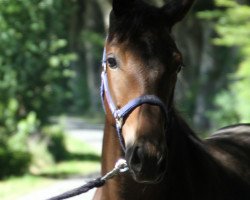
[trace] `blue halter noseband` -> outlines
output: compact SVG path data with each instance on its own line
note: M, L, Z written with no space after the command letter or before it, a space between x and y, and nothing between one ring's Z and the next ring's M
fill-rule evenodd
M104 48L102 63L103 71L101 76L102 80L101 89L101 93L102 103L105 111L104 100L105 96L110 110L112 114L115 119L116 125L117 134L119 139L120 144L124 152L125 152L126 148L124 139L122 135L122 128L124 123L124 119L136 108L144 104L156 105L160 107L164 113L166 121L168 118L167 109L165 105L157 96L153 95L147 95L138 97L130 101L124 106L122 108L118 108L115 104L113 100L109 89L108 82L107 68L106 57L106 48Z

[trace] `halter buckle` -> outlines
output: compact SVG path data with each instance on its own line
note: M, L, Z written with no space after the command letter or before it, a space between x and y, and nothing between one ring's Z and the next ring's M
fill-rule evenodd
M121 117L116 117L115 119L117 128L120 129L122 129L123 123L123 118Z

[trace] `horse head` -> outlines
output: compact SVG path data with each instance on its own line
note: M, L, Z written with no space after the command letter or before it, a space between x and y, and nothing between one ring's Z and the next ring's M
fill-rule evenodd
M151 183L156 183L160 181L165 173L167 168L167 153L168 151L167 142L171 111L173 102L173 95L178 73L182 66L182 57L171 35L171 30L174 25L183 18L190 8L194 0L179 0L171 1L162 7L158 8L148 4L140 0L113 0L113 9L110 15L110 26L105 46L105 71L109 88L109 92L115 105L118 109L122 108L134 99L147 96L153 97L158 103L153 103L150 101L146 101L135 106L129 110L120 125L122 136L124 143L125 156L134 179L138 182ZM107 113L107 120L115 126L115 121L114 114L108 105L107 97L104 101Z

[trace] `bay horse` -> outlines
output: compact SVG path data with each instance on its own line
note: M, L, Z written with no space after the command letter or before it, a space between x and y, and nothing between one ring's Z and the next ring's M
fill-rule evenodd
M97 190L93 200L250 200L250 124L241 124L223 128L205 140L199 139L175 109L173 100L175 86L178 74L183 65L182 57L171 35L171 29L178 22L182 20L193 4L194 0L171 0L162 7L156 7L140 0L113 0L113 8L110 15L110 25L103 58L102 91L103 102L106 113L102 155L102 174L105 174L113 168L117 160L122 157L126 159L129 169L129 173L123 174L107 182L105 186Z

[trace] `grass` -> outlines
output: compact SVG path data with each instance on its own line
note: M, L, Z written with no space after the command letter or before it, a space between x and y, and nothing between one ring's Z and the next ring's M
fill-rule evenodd
M50 179L32 175L26 175L22 177L12 177L6 180L2 181L0 181L0 199L3 200L12 200L17 199L17 198L30 192L35 190L46 186L47 187L55 182L55 180Z
M79 175L84 176L89 174L94 173L100 170L100 157L94 149L87 144L83 142L73 138L69 137L67 137L66 143L67 149L69 153L66 160L58 163L54 166L50 166L46 167L38 173L37 174L38 176L47 177L55 179L61 179Z
M59 163L52 165L45 166L41 169L35 173L31 173L26 175L22 177L12 177L6 180L0 181L0 200L13 200L19 197L39 189L51 185L57 181L62 179L67 178L78 176L83 176L100 171L100 157L94 149L85 143L76 139L67 136L66 143L68 154L67 159Z

